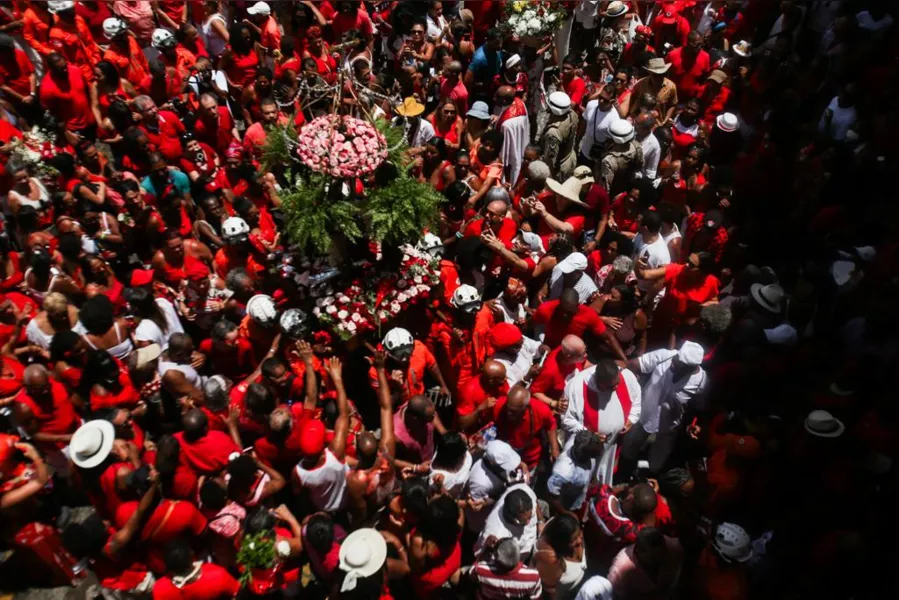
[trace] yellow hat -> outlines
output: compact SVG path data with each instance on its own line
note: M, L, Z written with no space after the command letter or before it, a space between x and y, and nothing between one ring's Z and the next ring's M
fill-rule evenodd
M421 115L425 111L425 106L418 101L415 97L410 96L410 97L405 98L402 105L396 108L396 113L405 117L413 117Z

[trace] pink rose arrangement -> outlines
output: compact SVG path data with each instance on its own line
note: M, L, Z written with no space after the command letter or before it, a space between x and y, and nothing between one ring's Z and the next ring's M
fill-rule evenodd
M317 118L304 125L299 132L297 153L301 161L312 170L342 179L361 177L374 171L387 157L387 144L383 136L371 123L350 116L326 115Z
M402 249L404 254L398 272L385 274L366 285L369 291L365 291L361 280L354 281L347 289L318 299L312 313L324 324L328 326L339 336L344 339L376 330L398 315L406 308L428 299L432 288L439 282L439 265L434 258L410 245L403 245Z

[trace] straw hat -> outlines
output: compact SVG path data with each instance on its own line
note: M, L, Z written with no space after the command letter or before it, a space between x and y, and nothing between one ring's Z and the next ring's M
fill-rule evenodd
M546 180L547 185L551 191L561 196L578 205L586 208L589 206L580 199L580 193L582 186L582 181L575 176L567 178L563 184L552 178Z
M663 58L651 58L648 62L644 69L652 73L659 74L663 74L667 72L670 68L671 64L665 62Z
M406 117L415 117L421 115L426 108L415 98L411 96L406 98L405 98L402 105L396 108L395 112L400 115Z
M611 18L615 18L620 16L626 13L628 9L626 3L616 0L608 5L606 12L607 16Z

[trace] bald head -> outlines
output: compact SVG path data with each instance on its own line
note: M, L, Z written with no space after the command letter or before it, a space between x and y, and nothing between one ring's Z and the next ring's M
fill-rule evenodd
M205 414L200 408L193 408L186 413L182 419L182 423L184 430L185 439L189 441L195 441L201 438L206 434L208 422Z
M42 387L48 382L49 376L47 369L42 365L36 363L25 368L23 375L23 380L26 386L31 387Z
M373 433L368 431L359 433L355 436L357 449L357 458L364 464L364 468L369 468L373 463L378 451L378 442Z
M497 360L490 359L484 362L482 369L482 386L487 389L491 389L501 386L505 380L506 376L506 367Z
M531 395L529 390L522 385L518 384L512 387L507 395L506 409L512 414L522 414L530 403Z
M579 337L570 333L564 337L561 343L560 357L561 361L570 363L579 362L584 358L587 349L584 341Z
M426 396L422 395L417 395L410 398L406 411L406 415L411 417L420 422L430 422L433 420L435 409L433 402Z
M512 86L504 86L499 87L496 93L497 97L505 100L510 101L514 98L515 94L515 90Z

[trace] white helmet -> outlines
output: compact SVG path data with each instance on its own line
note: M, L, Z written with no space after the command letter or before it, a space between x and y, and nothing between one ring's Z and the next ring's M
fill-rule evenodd
M411 354L411 351L414 346L414 339L409 331L405 329L397 327L387 332L382 342L387 352L393 356Z
M441 256L443 251L444 245L439 236L429 232L422 237L416 245L417 249L423 252L427 252L432 256Z
M257 294L250 298L246 306L247 313L253 321L264 326L270 326L276 322L278 315L273 299L269 296L264 294Z
M748 561L752 556L753 552L752 547L752 541L749 535L743 528L736 524L732 523L721 523L716 530L713 545L719 554L727 561L742 563Z
M468 313L473 313L480 309L481 305L481 298L479 293L475 287L464 284L457 288L454 292L450 303L456 308Z
M47 10L52 14L57 14L60 12L74 8L75 4L74 0L49 0L47 3Z
M111 40L122 33L127 31L128 27L126 22L119 18L115 17L104 19L102 26L104 35L107 39Z
M228 217L222 225L222 236L225 242L229 242L230 240L237 241L248 236L250 229L245 220L239 217Z
M153 31L151 38L151 43L154 48L161 49L165 49L173 47L177 44L174 36L168 29L158 28Z
M296 339L302 339L307 334L309 329L308 324L308 315L300 309L296 308L292 308L285 311L282 315L279 322L280 327L283 333L289 337Z

